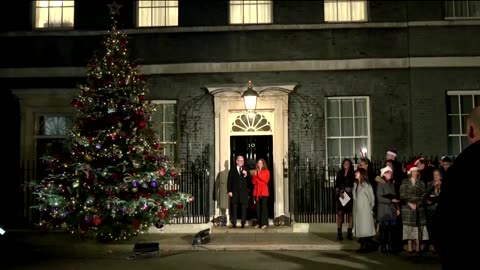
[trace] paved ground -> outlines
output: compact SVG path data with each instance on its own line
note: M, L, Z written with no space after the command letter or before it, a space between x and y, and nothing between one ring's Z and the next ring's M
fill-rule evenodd
M0 237L0 269L60 269L64 270L75 269L100 269L111 268L115 270L132 269L215 269L280 269L319 269L324 266L330 269L386 269L390 270L401 269L441 269L435 256L413 256L404 254L394 255L385 255L377 252L364 255L353 252L359 247L356 241L335 241L335 234L291 233L269 233L244 230L246 231L225 231L221 233L213 233L211 242L195 248L191 247L192 235L168 234L145 235L134 240L112 244L101 244L87 240L72 239L69 235L16 232ZM152 257L139 257L131 259L134 242L147 242L160 242L161 253Z
M86 269L90 270L101 269L129 270L134 269L236 269L240 270L263 269L277 270L296 269L329 269L333 270L354 269L386 269L391 270L440 269L435 259L423 257L424 258L402 255L385 255L378 253L362 255L347 251L179 251L177 252L162 252L159 256L129 259L128 254L116 253L101 253L95 256L81 257L57 257L53 252L48 256L37 254L37 256L30 256L24 259L19 258L14 263L3 265L1 269L32 269L39 270L44 269L53 270L57 269L68 270Z

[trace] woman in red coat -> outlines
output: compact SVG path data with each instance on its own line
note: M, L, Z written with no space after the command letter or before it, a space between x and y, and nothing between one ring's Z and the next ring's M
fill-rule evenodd
M256 170L253 175L252 182L254 186L253 195L255 200L257 215L257 223L256 228L260 228L265 229L268 225L268 215L267 202L269 194L268 185L270 178L270 173L268 169L267 165L264 159L259 159L257 162Z

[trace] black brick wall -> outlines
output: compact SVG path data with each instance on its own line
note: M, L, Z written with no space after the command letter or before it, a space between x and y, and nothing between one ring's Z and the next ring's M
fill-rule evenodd
M411 71L411 109L412 119L410 127L412 134L412 146L416 153L424 153L428 155L443 153L447 153L447 124L446 95L448 90L480 90L480 68L459 68L455 69L416 69Z
M260 72L209 74L157 75L148 77L151 99L172 99L178 101L179 118L187 119L178 147L180 158L195 160L200 153L200 142L210 145L209 161L212 173L214 161L214 125L213 98L200 88L204 85L242 83L252 80L256 83L295 81L302 86L290 96L289 139L300 147L300 151L321 163L325 156L324 104L326 96L370 96L372 153L382 159L386 150L394 146L403 157L415 154L441 155L447 152L446 102L446 90L480 90L480 68L414 68L408 69L293 72ZM407 25L346 28L340 24L326 29L296 30L245 30L240 27L231 27L229 32L217 27L204 32L182 27L209 26L228 26L228 0L181 0L179 18L180 32L163 29L134 30L130 36L131 57L141 64L292 60L321 60L377 58L464 56L479 56L480 26L473 25L423 26ZM0 54L0 68L53 67L85 66L101 42L102 36L85 30L109 30L108 0L76 1L75 31L32 31L32 6L30 1L7 1L1 6L16 16L14 22L7 16L0 17L0 41L4 48ZM443 21L445 16L445 1L374 1L369 1L369 22L400 22ZM31 78L9 79L0 78L4 115L8 115L7 125L14 130L7 135L12 144L19 146L19 107L10 90L22 88L71 88L82 82L84 78ZM273 26L300 24L323 24L323 1L285 1L275 0L273 6ZM136 16L133 1L117 0L122 5L120 21L126 30L134 28ZM304 128L305 119L302 115L306 107L318 118L307 132ZM14 161L18 159L18 148L4 152ZM15 177L14 172L7 172L6 178ZM190 131L187 144L186 131ZM16 189L13 185L4 190ZM214 175L210 174L212 184Z
M200 138L204 143L214 144L214 122L213 97L207 97L194 106L187 105L192 98L203 96L206 92L200 88L205 85L218 84L244 83L251 79L257 83L277 81L288 82L299 82L300 86L289 98L289 140L300 146L302 151L310 152L313 143L313 153L309 156L321 162L325 159L324 96L369 96L371 104L371 120L372 152L383 156L387 148L395 147L402 153L411 153L411 140L409 132L410 120L409 72L405 70L380 70L376 71L313 72L238 73L218 74L154 76L149 78L150 90L152 99L177 99L180 112L184 106L192 106L196 111L191 116L199 115L201 124L197 139L190 137L193 151L192 156L198 155L199 151L194 145L200 145ZM301 115L307 107L318 119L306 133L305 127L305 118ZM184 140L179 143L180 157L185 158L187 146ZM194 124L190 122L188 126L192 129ZM213 147L211 154L213 159Z
M327 59L376 58L405 57L408 51L407 34L406 28L363 28L359 29L294 30L274 31L205 32L129 34L130 54L140 60L141 64L209 62L251 61ZM85 66L92 54L101 44L102 36L53 36L25 37L0 37L0 42L6 46L0 55L2 59L0 67L49 66ZM29 49L25 49L25 44L29 44Z

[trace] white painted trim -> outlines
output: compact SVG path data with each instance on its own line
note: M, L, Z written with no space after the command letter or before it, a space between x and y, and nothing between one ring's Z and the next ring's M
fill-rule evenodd
M458 18L445 18L445 20L435 21L412 21L407 23L408 28L409 27L427 27L425 26L432 27L455 26L465 26L476 25L480 25L480 20L476 19Z
M465 95L480 95L480 90L449 90L448 92L447 90L447 95Z
M416 57L410 58L410 67L415 68L419 68L442 67L480 67L480 56L465 56L463 57Z
M239 102L238 99L242 90L247 85L239 84L230 84L211 86L213 85L204 86L214 98L215 128L215 176L219 181L218 203L216 205L215 213L221 213L225 210L228 214L228 198L226 194L227 173L230 168L230 136L235 135L243 135L247 136L256 135L273 135L273 156L274 170L270 173L274 174L274 188L271 192L275 194L274 215L278 216L285 213L287 198L288 192L284 191L286 187L283 172L284 162L288 156L288 126L281 125L288 122L288 94L295 89L296 83L285 84L263 85L257 85L253 84L253 88L258 91L270 91L275 92L275 95L265 95L258 100L256 111L265 115L272 127L272 132L250 132L234 133L230 132L231 124L238 115L245 112L243 102Z
M151 103L156 104L177 104L177 101L175 100L151 100Z
M324 104L325 112L325 119L349 118L347 117L329 117L327 113L328 100L339 100L350 99L348 100L357 99L366 99L367 131L368 132L367 136L328 136L328 121L325 121L325 163L327 167L337 167L337 164L329 164L328 161L329 160L328 139L357 139L355 138L362 139L367 139L367 157L372 155L371 143L372 139L371 120L371 111L370 109L371 105L369 96L330 96L325 98ZM339 106L339 110L341 110L341 106ZM342 157L342 159L348 157ZM339 153L341 154L340 148Z
M142 28L126 29L122 30L128 35L162 33L180 33L213 32L257 31L261 30L270 31L299 30L314 30L337 29L350 29L379 28L396 28L419 27L467 26L474 25L480 25L480 19L454 18L445 18L445 20L433 21L390 22L354 22L336 23L328 22L317 24L272 24L250 25L236 25L214 26L191 26L193 27L171 26ZM0 33L0 37L24 37L47 36L59 36L63 37L72 36L99 36L108 34L108 30L76 30L54 29L40 29L33 31L13 31Z
M236 62L208 63L157 64L151 65L147 65L140 67L142 75L171 74L189 74L212 73L231 73L254 72L304 71L364 70L369 69L394 69L417 68L480 67L480 56L463 56L461 57L424 57L402 58L376 58L354 59L322 60L303 60L281 61ZM86 67L37 67L33 68L0 68L0 78L29 78L62 77L84 77L87 71Z
M212 26L205 26L179 27L171 26L142 28L126 29L122 30L128 35L143 34L161 33L216 32L252 31L257 31L261 30L270 31L297 30L314 30L335 29L358 28L404 28L409 25L405 22L350 22L346 23L333 23L311 24L255 24ZM0 37L8 36L11 37L38 36L92 36L105 35L109 34L107 30L72 30L70 31L15 31L0 33Z

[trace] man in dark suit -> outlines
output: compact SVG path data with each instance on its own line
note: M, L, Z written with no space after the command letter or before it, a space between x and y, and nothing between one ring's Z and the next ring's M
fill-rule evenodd
M244 166L244 156L236 156L236 166L230 169L228 176L227 187L227 191L231 201L232 207L231 220L233 228L236 228L238 207L240 206L241 210L241 227L244 228L246 221L246 214L248 202L248 189L250 185L250 176L248 170Z
M446 171L445 176L442 182L437 211L434 217L433 229L436 249L439 253L443 270L448 270L457 268L461 265L478 265L478 256L477 249L468 247L478 244L478 226L472 218L477 216L479 203L478 198L478 185L480 177L480 106L476 106L471 113L467 121L467 136L470 143L454 161L450 168Z

